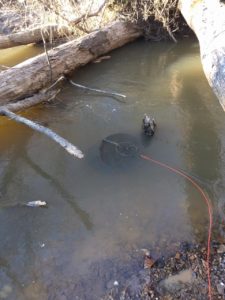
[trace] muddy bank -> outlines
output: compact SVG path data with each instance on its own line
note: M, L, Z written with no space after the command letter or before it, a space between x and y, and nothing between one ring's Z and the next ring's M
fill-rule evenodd
M206 262L206 247L201 244L192 244L185 242L173 244L169 256L161 255L159 249L151 249L153 250L143 249L136 253L136 257L130 257L130 261L124 269L123 278L120 275L118 279L111 283L112 287L102 299L106 300L119 299L130 300L139 299L163 299L167 300L182 299L194 299L202 300L208 298L208 288ZM211 266L212 296L213 299L224 299L225 295L225 244L214 242L212 244ZM136 262L136 270L130 277L128 276L130 266L134 266L134 259ZM125 272L127 268L128 273Z

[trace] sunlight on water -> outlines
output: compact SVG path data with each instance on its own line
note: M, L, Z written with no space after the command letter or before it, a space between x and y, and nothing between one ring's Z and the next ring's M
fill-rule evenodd
M1 65L11 67L9 66L13 66L21 62L22 61L39 54L39 53L43 52L43 47L41 46L31 44L29 45L23 46L19 46L7 49L0 50L0 68L1 66Z

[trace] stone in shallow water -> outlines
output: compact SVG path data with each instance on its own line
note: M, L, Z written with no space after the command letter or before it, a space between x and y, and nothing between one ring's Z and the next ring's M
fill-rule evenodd
M164 288L170 290L183 288L183 284L190 284L193 282L194 278L193 273L191 269L186 269L188 270L184 270L175 275L173 275L169 277L162 281L162 283L161 283Z
M221 254L225 253L225 245L223 244L221 244L218 249L217 252L217 253Z
M9 285L4 285L0 291L0 299L10 299L8 298L9 296L9 295L12 291L12 287Z
M225 295L225 285L222 281L221 283L217 284L217 290L220 295Z

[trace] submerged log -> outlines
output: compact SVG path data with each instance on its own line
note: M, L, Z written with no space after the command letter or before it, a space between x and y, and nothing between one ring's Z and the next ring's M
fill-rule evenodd
M218 0L179 0L179 9L189 25L195 33L199 41L200 47L202 65L207 79L214 92L218 98L223 109L225 110L225 5Z
M27 60L17 65L10 69L0 72L0 79L1 84L0 89L0 104L5 104L13 100L14 101L29 97L46 86L51 84L51 80L55 80L62 75L70 74L73 71L81 66L86 64L100 56L129 42L139 37L142 33L140 29L136 26L126 22L116 22L101 30L89 34L83 37L59 46L48 52L49 60L51 65L52 77L45 54L37 55L39 56Z

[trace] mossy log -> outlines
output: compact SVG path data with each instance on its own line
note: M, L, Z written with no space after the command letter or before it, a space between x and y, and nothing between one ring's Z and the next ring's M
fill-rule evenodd
M0 73L0 105L4 105L11 101L14 101L26 98L32 95L52 83L50 82L57 80L60 76L69 74L78 68L90 62L98 57L131 41L139 37L142 33L138 27L129 23L120 21L121 22L116 22L103 29L96 31L78 39L68 42L53 49L48 52L48 61L46 58L46 54L42 54L27 60L11 68ZM51 69L50 71L49 63L50 63Z
M200 47L202 65L207 79L224 110L225 110L225 5L218 0L179 0L179 7L182 14L191 28L195 33L199 41Z

